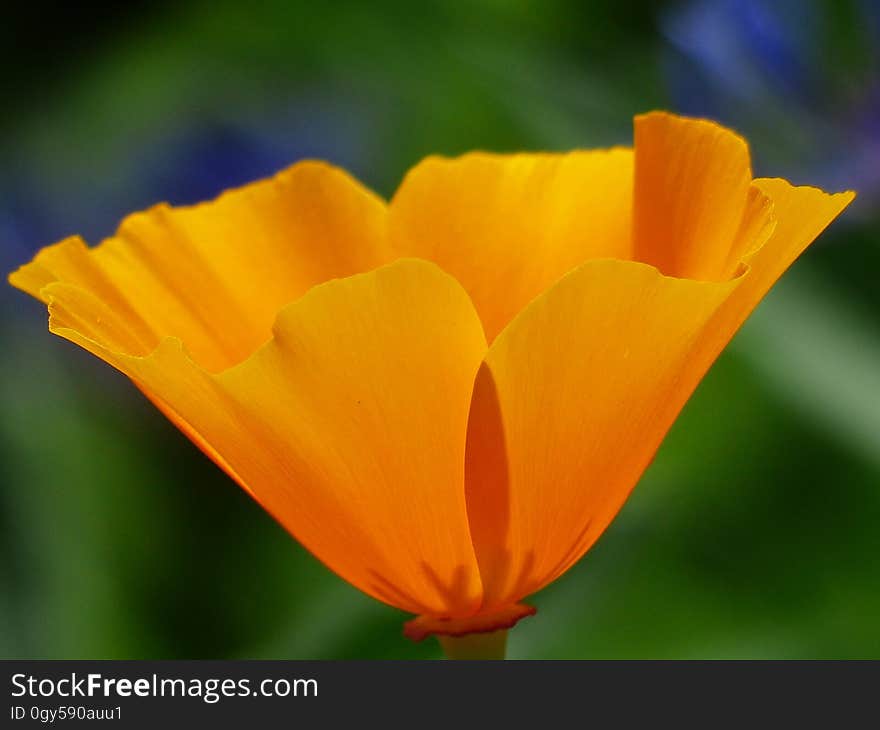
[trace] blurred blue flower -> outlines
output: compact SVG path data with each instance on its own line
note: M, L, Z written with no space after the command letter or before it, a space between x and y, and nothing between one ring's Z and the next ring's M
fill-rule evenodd
M238 115L190 117L129 147L124 159L105 160L88 170L52 170L51 180L29 167L27 160L13 160L5 167L0 185L0 265L7 272L28 260L41 247L72 234L80 234L92 245L112 234L123 216L165 200L174 205L188 205L217 196L221 191L271 175L298 160L311 157L322 158L354 170L363 166L365 115L331 99L299 98L295 107L277 109L268 117Z
M880 4L873 0L856 0L835 6L814 0L692 0L664 15L662 27L669 44L666 56L666 70L675 107L687 114L711 117L741 130L753 143L756 174L785 176L798 183L813 184L833 190L852 188L860 193L855 207L863 216L877 214L880 195ZM831 49L844 47L847 53L835 53Z
M270 176L297 161L308 158L320 158L348 168L358 163L362 146L361 131L353 120L362 117L329 103L298 104L299 113L282 111L265 120L209 119L194 123L150 150L135 164L139 193L146 203L127 207L131 210L162 200L175 205L187 205L215 197L219 192Z
M38 242L45 239L45 230L42 224L35 196L24 191L22 180L18 186L0 187L0 243L0 265L6 273L29 259L33 254L36 243L29 244L25 242Z

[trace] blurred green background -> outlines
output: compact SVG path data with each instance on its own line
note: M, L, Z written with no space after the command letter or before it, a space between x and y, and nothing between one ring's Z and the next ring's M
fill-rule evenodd
M630 142L632 114L655 108L712 116L750 137L756 173L789 176L794 182L860 190L860 200L779 283L705 379L620 516L576 568L532 599L540 612L510 633L513 658L880 658L880 244L880 14L877 3L703 0L676 3L555 0L306 3L305 1L132 3L100 15L78 8L7 13L0 31L0 82L6 91L0 120L0 258L7 272L30 258L37 248L76 231L96 243L128 212L163 200L187 204L272 172L302 157L322 157L345 166L381 193L390 195L407 168L428 152L583 148ZM412 644L400 635L405 616L364 596L325 570L163 418L124 378L76 347L46 333L44 307L5 286L0 296L0 656L7 658L402 658L440 656L435 641Z

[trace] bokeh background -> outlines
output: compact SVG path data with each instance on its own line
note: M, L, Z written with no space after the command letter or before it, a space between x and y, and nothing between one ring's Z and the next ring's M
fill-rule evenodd
M0 30L0 262L6 272L29 259L37 248L77 231L96 243L128 212L159 202L192 203L310 156L330 159L388 196L409 166L426 154L470 150L564 149L630 143L632 114L660 107L715 118L748 135L756 172L861 193L855 205L781 281L707 376L618 519L579 565L533 599L540 613L511 632L510 655L517 658L805 658L880 657L880 3L872 1L698 0L670 3L629 0L534 0L322 2L182 2L126 3L99 14L72 5L7 12ZM46 333L44 307L5 286L0 293L0 656L40 658L403 658L440 656L434 641L414 645L401 637L402 614L367 598L325 570L152 408L125 379L72 345Z

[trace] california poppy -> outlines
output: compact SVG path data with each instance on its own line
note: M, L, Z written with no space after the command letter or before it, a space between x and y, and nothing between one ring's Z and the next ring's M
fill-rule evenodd
M300 162L273 178L223 194L213 202L185 208L156 207L124 219L116 235L90 250L78 236L50 246L9 277L12 284L49 304L49 330L76 343L125 373L162 412L330 569L378 600L418 615L404 628L409 637L481 635L507 628L534 610L519 602L563 574L591 547L617 513L701 377L775 280L853 198L775 179L752 179L746 141L715 123L653 112L635 119L635 147L553 154L469 154L456 159L430 157L412 169L388 204L340 170L320 162Z

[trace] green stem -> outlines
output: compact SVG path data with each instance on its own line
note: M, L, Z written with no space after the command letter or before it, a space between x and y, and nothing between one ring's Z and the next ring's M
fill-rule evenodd
M437 635L439 640L447 659L456 660L497 660L504 659L506 654L507 630L503 629L494 632L469 634L459 637Z

